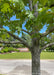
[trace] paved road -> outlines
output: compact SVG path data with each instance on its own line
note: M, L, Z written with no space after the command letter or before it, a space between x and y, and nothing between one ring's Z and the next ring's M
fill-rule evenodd
M0 60L0 74L13 75L31 75L31 60ZM41 66L41 75L54 75L54 60L41 60L41 64L40 62Z

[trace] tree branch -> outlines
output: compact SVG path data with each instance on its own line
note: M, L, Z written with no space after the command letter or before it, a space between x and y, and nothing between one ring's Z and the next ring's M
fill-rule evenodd
M23 44L29 48L30 48L30 47L27 42L26 42L17 36L16 36L8 31L6 30L7 33L16 39L17 39ZM29 32L23 29L22 28L23 31L29 33L27 34L31 34ZM6 18L10 21L10 20L5 13Z
M45 37L46 36L50 33L54 31L54 27L50 27L52 28L46 32L42 34L41 33L41 37Z
M31 34L31 33L23 29L21 30L29 34L30 36Z
M34 10L33 9L32 4L32 0L29 0L29 3L30 11Z
M26 42L19 37L6 30L7 33L14 38L20 41L21 43L29 48L30 48L30 47L27 42Z
M37 17L38 15L38 10L37 12L38 6L38 1L34 6L34 16Z
M5 41L1 40L0 43L9 44L21 44L21 42L19 41Z
M10 20L5 13L6 18L10 21Z
M42 48L41 50L40 48L40 54L41 52L41 51L50 46L54 45L54 41L53 43L50 43L46 45L43 47Z

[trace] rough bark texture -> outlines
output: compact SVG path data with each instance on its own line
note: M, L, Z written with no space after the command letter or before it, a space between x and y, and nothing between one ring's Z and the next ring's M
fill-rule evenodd
M40 58L39 45L39 41L34 38L33 42L33 46L31 50L33 51L31 51L32 57L32 75L40 75Z

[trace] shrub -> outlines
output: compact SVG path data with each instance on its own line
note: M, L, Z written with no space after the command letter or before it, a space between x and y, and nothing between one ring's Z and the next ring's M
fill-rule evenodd
M46 50L49 50L49 48L46 48Z
M13 51L13 47L9 47L8 50L8 52L12 52Z
M20 50L16 49L17 52L20 52Z
M20 51L12 47L6 47L4 48L0 51L0 53L2 53L13 52L13 51L16 52L14 51L18 52Z
M45 51L50 52L54 52L54 49L50 47L49 47L45 49L47 50Z
M0 47L3 47L3 44L0 44Z
M12 47L9 47L8 50L8 52L17 51L17 52L20 51Z
M6 47L1 50L5 52L3 53L7 53L8 51L8 47Z
M1 50L0 52L1 54Z
M3 49L2 51L1 49L0 53L4 53Z

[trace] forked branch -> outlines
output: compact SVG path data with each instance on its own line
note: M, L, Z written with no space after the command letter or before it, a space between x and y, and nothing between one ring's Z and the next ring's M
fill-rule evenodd
M30 47L27 42L26 42L19 37L6 30L7 33L15 39L19 40L22 44L29 48L30 48Z

